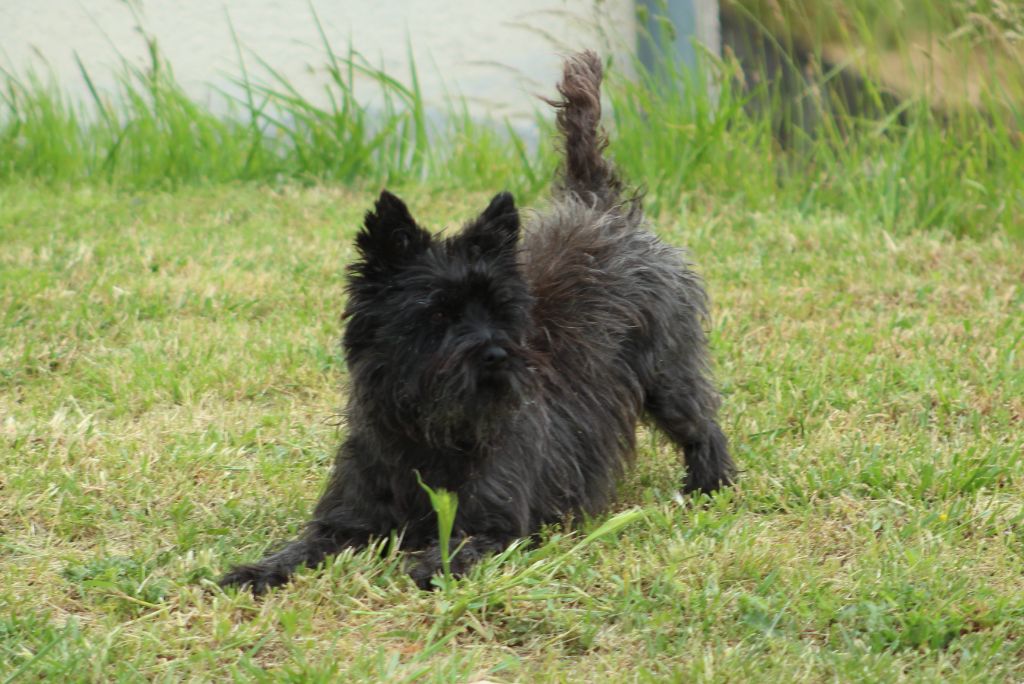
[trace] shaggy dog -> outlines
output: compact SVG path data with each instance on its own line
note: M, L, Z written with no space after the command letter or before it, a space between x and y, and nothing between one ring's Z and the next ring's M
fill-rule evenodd
M626 195L612 164L602 155L607 143L600 129L601 62L593 52L583 52L567 59L555 106L565 154L550 208L522 227L512 195L502 192L459 233L442 239L421 228L399 198L384 190L355 240L361 257L349 268L347 323L343 343L351 385L347 409L348 435L339 450L333 472L302 536L254 564L235 567L220 584L246 586L257 593L286 582L299 565L317 566L329 555L398 533L402 548L413 551L410 575L426 589L442 565L436 517L420 481L458 494L458 508L451 539L451 572L461 576L481 557L537 532L542 525L602 512L614 492L615 483L634 456L637 420L648 418L682 450L686 468L683 492L710 492L733 481L735 469L716 415L720 400L709 371L706 336L707 298L700 280L678 250L660 241L646 226L639 198Z

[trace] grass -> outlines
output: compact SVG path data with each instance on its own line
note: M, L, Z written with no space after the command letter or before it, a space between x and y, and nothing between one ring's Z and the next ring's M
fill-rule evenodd
M267 544L295 532L324 479L336 441L341 367L335 344L353 232L373 193L321 187L227 185L162 192L75 188L59 192L26 181L0 190L2 324L0 328L0 522L0 670L30 679L152 680L445 681L743 680L1008 681L1024 677L1024 600L1018 587L1024 567L1024 363L1020 243L999 233L966 240L920 232L893 236L836 213L753 212L729 203L659 220L661 235L694 251L715 299L714 350L726 397L724 420L745 475L739 488L699 507L680 506L672 498L680 476L675 456L660 437L644 433L638 467L621 488L622 525L580 546L581 536L553 529L540 549L515 549L433 594L416 591L396 558L350 553L262 601L213 589L208 581L232 562L256 557ZM433 197L430 188L408 186L410 203L435 228L480 209L486 194Z
M905 0L895 3L884 0L848 0L832 3L806 3L799 0L724 0L723 4L740 8L770 25L775 32L790 32L804 40L840 41L860 32L858 26L870 29L873 42L883 48L894 48L904 45L908 35L964 33L978 40L988 40L999 37L1010 42L1022 38L1020 30L1024 22L1024 9L1011 0L952 0L945 2L930 0Z
M504 181L524 194L538 191L554 159L547 150L528 153L522 136L473 119L454 101L442 122L430 123L413 62L411 85L397 81L352 51L336 53L313 14L323 42L325 81L321 99L306 99L272 64L236 45L240 67L235 94L224 94L215 104L226 111L220 115L189 97L178 82L153 37L146 36L150 63L144 68L123 60L114 92L99 92L87 67L79 61L80 74L92 98L86 103L71 100L53 78L33 72L23 75L0 69L0 181L30 178L53 184L101 183L132 188L168 188L234 180L266 182L398 183L425 179L484 188ZM369 94L375 94L377 102L368 106Z
M1024 678L1024 359L1022 110L1011 89L985 91L984 106L941 113L919 98L879 121L844 115L809 91L805 101L828 114L819 132L783 149L728 78L732 62L713 65L721 88L714 106L703 90L613 79L608 88L614 157L629 179L643 183L661 236L691 249L714 297L713 350L725 395L724 423L744 473L739 488L693 506L673 499L681 478L676 456L656 433L640 434L641 454L611 513L576 532L552 528L535 549L516 547L430 594L415 590L396 555L346 554L262 601L213 588L212 577L297 531L321 485L344 427L337 422L345 370L336 346L353 233L380 185L396 186L426 225L441 229L476 213L496 190L509 187L523 204L541 204L556 158L508 128L475 121L457 104L443 123L428 118L416 81L400 83L324 41L327 97L320 105L303 99L273 67L238 46L244 64L229 115L214 114L185 95L153 42L148 69L124 67L118 93L98 93L83 65L92 101L73 103L52 79L5 73L0 83L0 681L563 681L1017 681ZM857 0L855 13L804 12L804 26L832 42L856 29L891 48L904 4ZM1012 38L1017 25L1002 3L967 1L927 16L948 34L992 24ZM355 94L364 87L378 88L383 106L370 111ZM745 2L761 19L785 4Z

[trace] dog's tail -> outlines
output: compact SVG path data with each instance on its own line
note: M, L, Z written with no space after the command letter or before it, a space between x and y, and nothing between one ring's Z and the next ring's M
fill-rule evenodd
M602 78L602 66L599 56L592 51L587 50L568 57L564 64L563 78L557 87L562 100L545 100L557 109L556 124L563 140L565 158L556 186L556 194L574 194L587 201L595 201L603 208L609 208L619 203L622 190L622 184L613 165L603 154L608 142L600 124L601 112L600 89Z

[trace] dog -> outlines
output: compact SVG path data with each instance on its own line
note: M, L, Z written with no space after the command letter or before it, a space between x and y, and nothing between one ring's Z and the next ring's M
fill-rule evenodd
M709 302L702 284L679 250L660 241L646 226L639 195L628 195L605 150L608 142L600 126L602 65L595 53L586 51L567 58L554 106L565 159L555 179L551 206L523 227L513 196L503 191L457 234L439 238L418 225L401 199L383 190L355 240L359 258L349 267L343 348L351 380L346 414L349 431L337 454L333 472L301 536L254 564L236 566L219 583L247 587L257 594L287 582L298 566L314 567L343 549L365 547L376 539L393 539L412 553L409 574L419 587L429 589L442 566L437 520L422 484L456 493L458 506L450 541L452 575L463 576L480 558L506 549L513 541L535 535L542 526L597 515L606 508L620 476L634 458L637 421L648 418L681 449L685 463L684 493L709 493L733 483L736 471L716 415L721 402L710 372L705 334Z

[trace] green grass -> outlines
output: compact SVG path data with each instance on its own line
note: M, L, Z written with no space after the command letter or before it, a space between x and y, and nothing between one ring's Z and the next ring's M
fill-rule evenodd
M498 681L1012 681L1024 677L1024 479L1021 244L999 233L965 240L918 231L893 236L836 212L750 211L741 205L708 203L685 217L662 214L658 231L670 242L689 245L708 280L715 304L714 351L725 396L724 423L744 473L739 489L695 508L673 502L681 471L665 440L643 432L638 467L622 486L611 531L590 525L591 539L554 529L539 549L515 549L435 593L420 593L402 573L400 558L350 553L263 600L216 591L208 581L233 562L257 557L268 543L295 533L321 485L342 429L336 426L343 369L335 346L353 232L373 192L239 184L165 192L51 187L24 181L0 190L0 492L0 672L26 679L109 680ZM401 188L425 223L438 229L480 210L486 193L447 195L419 185Z
M799 93L801 109L821 113L822 123L812 138L783 113L787 108L768 82L753 93L740 91L733 81L737 65L728 59L706 64L720 94L709 98L702 78L672 71L668 83L658 79L627 80L613 67L607 88L613 154L627 176L641 181L655 210L687 211L712 202L736 203L752 210L786 210L807 218L822 208L843 213L859 223L898 234L928 229L960 236L1005 232L1024 236L1024 53L1007 48L1024 29L1012 12L1003 19L1002 4L961 2L954 13L926 0L898 10L876 0L859 0L838 14L784 1L775 9L772 1L741 3L757 22L773 27L780 16L804 36L824 32L811 46L840 41L875 55L883 42L875 35L901 23L919 29L909 18L926 16L913 8L929 5L945 55L975 65L986 77L973 96L979 103L939 111L933 102L913 93L893 112L876 120L851 116L815 88ZM410 52L411 81L404 84L375 68L358 53L333 47L321 28L325 83L321 100L306 99L272 64L238 44L237 94L220 102L228 112L219 116L186 95L151 37L149 66L123 63L114 92L99 92L84 64L79 69L92 99L73 102L52 78L0 71L0 183L34 179L55 188L86 185L136 189L167 189L232 181L257 181L268 185L334 183L357 187L428 182L437 189L463 191L508 188L527 201L540 196L557 161L550 148L551 124L541 120L539 146L505 124L471 119L463 103L451 101L443 121L429 117ZM910 62L903 75L920 83L932 83L932 75L909 59L920 47L908 41L902 44ZM982 17L1003 32L985 39L996 48L980 49L970 30ZM752 114L744 104L767 93L771 116ZM783 150L775 140L772 118L780 120L791 145ZM872 80L869 67L865 98L879 98L885 84ZM367 107L366 93L377 92L379 105ZM944 91L967 86L943 81Z
M1024 25L1024 6L1012 0L905 0L896 3L885 0L843 0L839 2L805 2L801 0L723 0L721 4L748 13L767 25L777 34L787 34L806 43L844 41L853 36L870 42L874 46L885 49L898 48L906 44L908 37L919 37L930 34L934 37L944 37L951 34L977 42L998 41L1013 43L1023 39L1021 30Z

